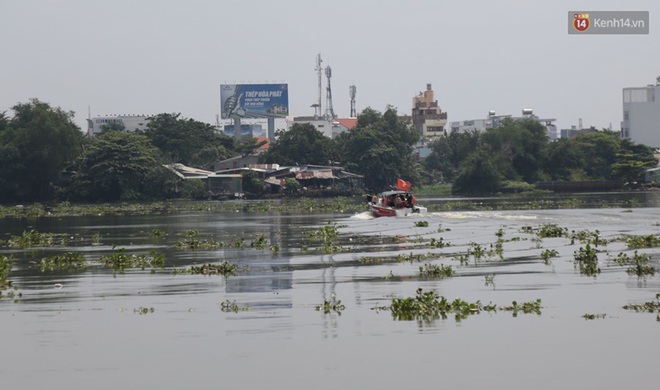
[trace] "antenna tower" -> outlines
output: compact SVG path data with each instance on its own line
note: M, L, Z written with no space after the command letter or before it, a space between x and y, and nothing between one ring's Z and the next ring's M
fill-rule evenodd
M320 52L316 59L316 65L315 69L318 75L318 102L311 106L315 107L315 113L314 115L316 119L320 118L322 114L322 73L323 69L321 65L322 61Z
M356 98L356 86L352 84L349 88L350 100L350 117L356 117L355 96Z
M333 110L332 100L331 83L332 72L330 66L325 67L325 73L327 78L326 97L326 113L325 117L329 120L335 118L336 116Z

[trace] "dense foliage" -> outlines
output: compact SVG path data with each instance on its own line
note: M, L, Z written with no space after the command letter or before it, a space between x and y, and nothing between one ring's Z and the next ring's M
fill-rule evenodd
M19 103L12 108L15 114L10 119L4 113L0 113L0 201L41 201L51 199L55 196L56 189L61 173L82 151L83 136L79 128L73 121L74 113L65 111L58 107L54 108L47 103L32 98L28 103Z
M319 131L311 124L302 124L294 123L288 131L278 130L276 133L277 140L271 144L269 150L262 156L261 160L267 163L275 163L286 166L307 164L316 165L329 165L336 157L336 149L332 140Z

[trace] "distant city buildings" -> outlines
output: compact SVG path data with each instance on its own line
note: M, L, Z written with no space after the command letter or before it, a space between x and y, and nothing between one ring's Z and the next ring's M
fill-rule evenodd
M621 127L622 137L627 138L636 143L652 147L660 147L660 77L658 77L655 85L649 85L645 87L623 88L623 119Z
M105 116L95 117L87 119L88 126L87 133L89 136L93 136L103 131L104 126L117 125L123 126L124 130L130 132L141 131L145 130L147 125L149 122L148 116L142 115L113 115L109 116Z
M545 118L541 118L535 115L532 109L523 109L521 117L515 117L511 115L496 115L495 111L489 111L487 118L481 119L476 119L450 122L450 127L452 132L464 132L472 130L482 132L490 128L496 128L502 125L503 119L508 119L514 121L528 119L534 120L543 125L547 132L549 140L556 140L558 136L557 128L555 124L556 119Z

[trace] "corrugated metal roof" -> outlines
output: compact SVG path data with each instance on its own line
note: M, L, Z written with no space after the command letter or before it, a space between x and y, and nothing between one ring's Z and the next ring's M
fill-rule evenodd
M311 171L303 171L297 172L295 178L299 180L320 179L337 179L333 174L332 170L313 170Z

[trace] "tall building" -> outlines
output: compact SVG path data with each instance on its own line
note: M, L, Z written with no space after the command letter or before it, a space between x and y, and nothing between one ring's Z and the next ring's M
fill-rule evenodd
M558 136L556 125L553 123L557 120L553 118L541 118L535 115L532 109L523 109L521 117L515 117L511 115L496 115L495 111L489 111L487 119L476 119L460 121L455 121L450 123L450 128L452 132L464 132L472 130L483 132L488 129L500 127L505 119L513 121L530 119L539 122L546 130L549 140L556 140Z
M649 85L645 87L627 88L623 88L623 120L621 128L623 138L627 138L636 143L652 147L660 147L660 77L658 77L655 85Z
M430 83L428 83L426 91L422 92L413 98L412 118L413 126L424 139L429 139L434 137L446 135L445 128L447 121L447 112L442 112L438 104L437 100L434 100L434 92Z

